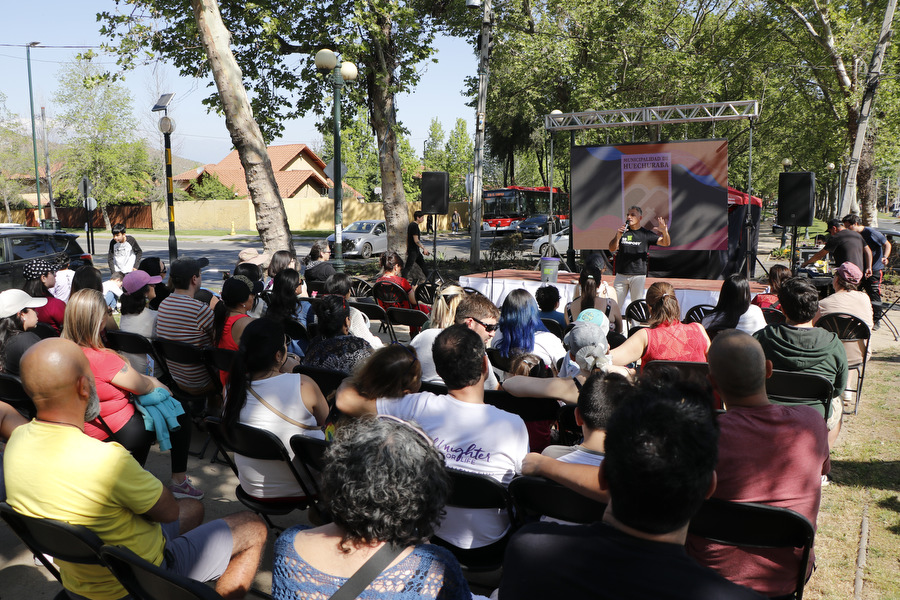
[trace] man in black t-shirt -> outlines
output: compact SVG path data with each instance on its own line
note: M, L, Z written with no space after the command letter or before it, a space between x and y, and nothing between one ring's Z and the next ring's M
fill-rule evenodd
M642 209L633 205L627 212L625 224L620 228L609 244L609 251L615 253L616 276L614 283L619 306L624 308L626 295L630 292L631 302L645 297L645 282L647 271L647 260L650 245L669 246L671 241L664 219L659 216L657 223L658 234L646 228L641 227Z
M606 456L599 468L599 489L608 496L608 505L601 521L590 525L565 525L557 523L535 523L524 526L512 538L506 551L498 600L544 600L548 598L585 599L652 598L656 600L761 600L763 596L728 581L688 557L684 548L689 521L715 488L715 468L718 452L718 432L705 395L682 385L658 390L650 386L628 391L608 422L605 441Z
M407 231L407 256L403 276L413 283L425 279L425 272L426 266L423 254L427 257L430 253L421 242L420 224L424 221L424 215L422 211L415 211L413 217L413 221L409 223ZM420 268L421 274L414 271L416 265ZM410 276L411 272L413 275L412 279Z
M845 262L850 262L854 264L864 273L871 268L872 260L872 252L860 234L845 227L842 221L838 219L833 219L828 222L828 229L829 237L824 247L818 252L806 260L800 267L804 267L821 259L830 252L835 265L839 266Z

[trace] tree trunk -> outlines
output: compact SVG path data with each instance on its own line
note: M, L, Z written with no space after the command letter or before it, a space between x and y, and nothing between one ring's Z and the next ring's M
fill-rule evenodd
M376 73L367 78L367 83L370 101L370 113L372 126L378 140L383 206L388 233L388 251L395 251L404 258L406 254L406 232L409 221L409 214L402 176L402 166L397 148L396 123L394 103L395 99L389 85L390 73Z
M111 232L112 226L109 216L106 204L100 205L101 214L103 218L105 227L107 231Z
M206 52L226 117L226 125L245 171L245 176L256 216L257 227L265 252L270 253L280 250L294 251L286 214L277 186L264 139L254 118L242 79L242 74L230 48L231 35L222 22L217 0L191 0L202 44Z
M874 192L875 159L874 151L876 132L874 127L869 127L860 158L857 176L857 189L860 217L865 226L878 227L877 202L877 196Z
M7 217L7 223L12 223L12 217L9 203L9 199L7 195L5 193L4 195L4 204Z

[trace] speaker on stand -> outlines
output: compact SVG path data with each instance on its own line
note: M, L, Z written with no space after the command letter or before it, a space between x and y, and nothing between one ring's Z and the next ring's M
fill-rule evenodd
M813 224L815 200L815 174L811 172L783 172L779 174L778 203L777 207L778 213L777 223L782 226L792 228L792 235L790 261L792 273L796 277L798 264L796 260L797 228L803 226L807 227Z
M422 212L427 215L447 215L449 211L449 172L423 172L421 184L421 198ZM444 280L438 269L438 258L436 248L437 233L438 227L436 218L433 234L433 254L434 268L425 281L442 284Z

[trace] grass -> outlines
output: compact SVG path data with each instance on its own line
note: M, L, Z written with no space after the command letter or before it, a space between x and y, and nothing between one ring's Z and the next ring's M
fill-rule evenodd
M862 597L867 599L900 598L900 564L897 559L900 537L900 439L897 435L900 424L900 403L896 391L900 385L900 351L895 347L890 347L876 353L869 361L859 414L846 416L840 437L831 455L833 484L823 489L816 541L817 569L807 585L805 597L826 600L852 597L862 517L867 512L869 529L863 592Z

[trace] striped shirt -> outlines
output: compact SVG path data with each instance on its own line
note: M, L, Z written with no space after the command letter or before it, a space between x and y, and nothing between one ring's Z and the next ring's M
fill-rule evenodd
M207 304L183 294L172 293L159 304L157 326L157 334L160 338L188 343L198 347L209 347L213 345L214 335L214 319L213 312ZM209 372L206 367L199 365L191 366L173 362L169 362L170 373L180 387L190 389L203 389L212 383Z

